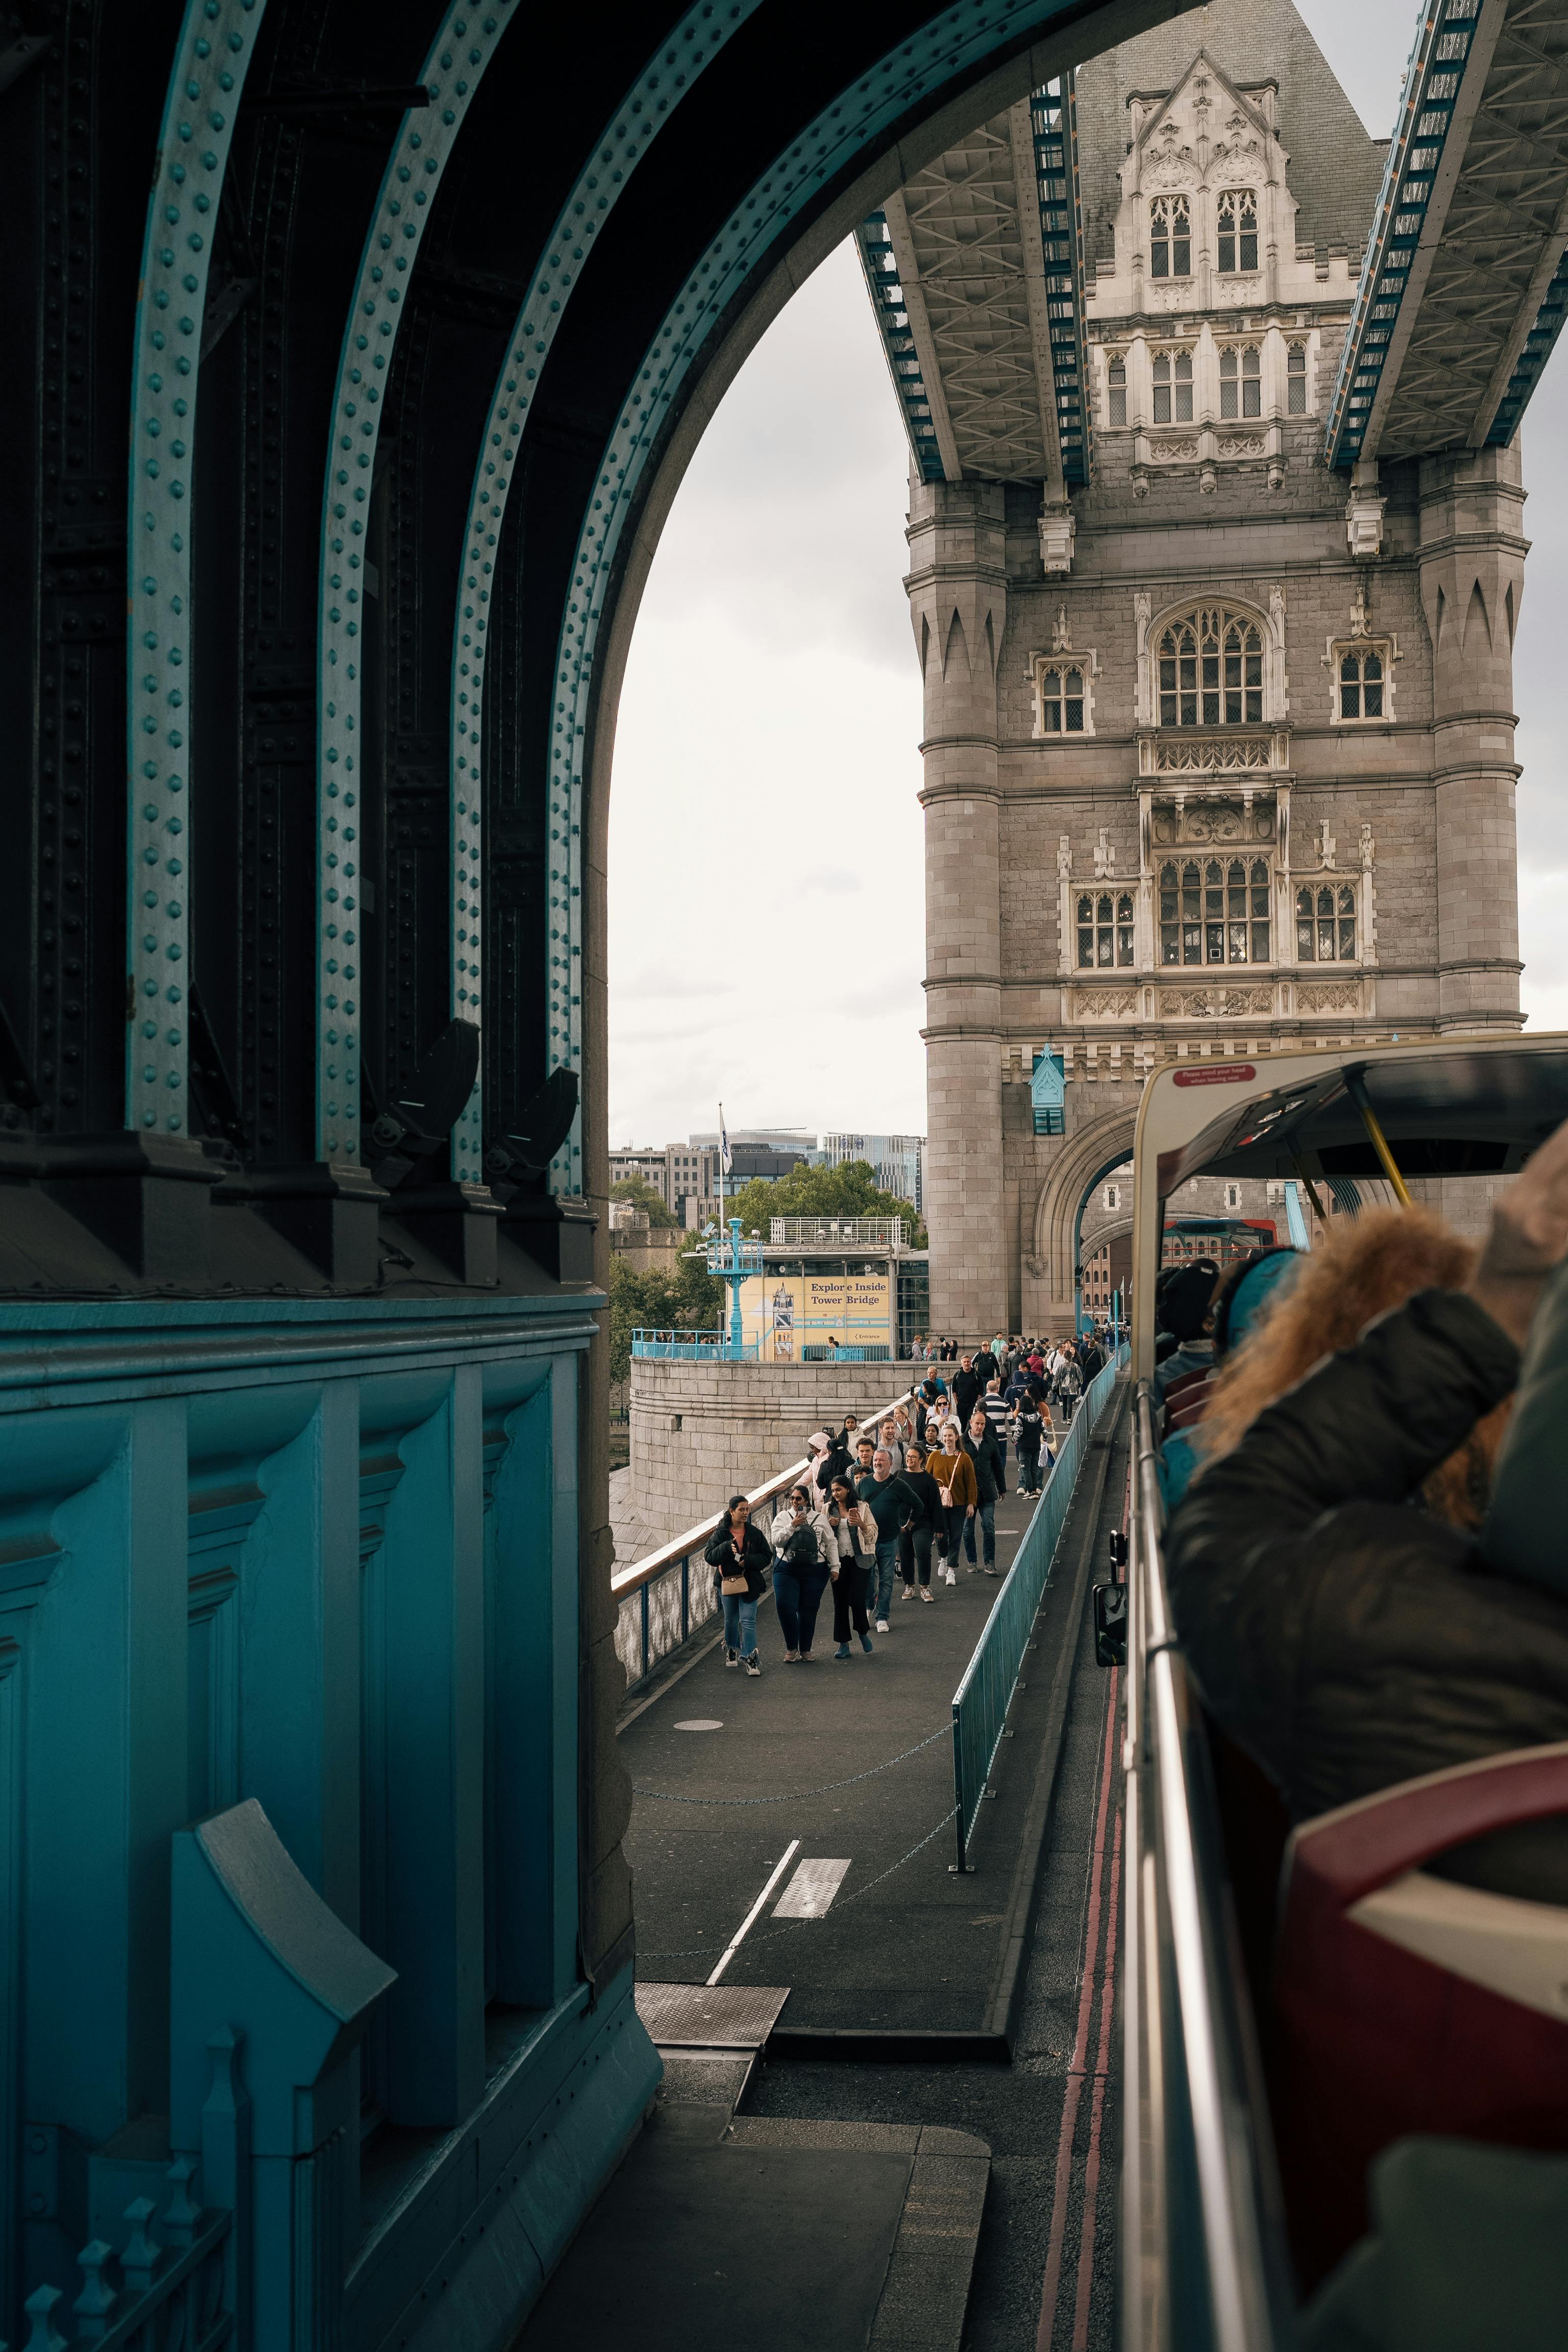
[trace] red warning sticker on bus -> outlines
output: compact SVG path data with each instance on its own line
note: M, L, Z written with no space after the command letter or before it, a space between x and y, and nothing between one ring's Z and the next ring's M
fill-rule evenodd
M1253 1079L1257 1074L1255 1066L1249 1063L1182 1067L1173 1072L1173 1082L1179 1087L1246 1082Z

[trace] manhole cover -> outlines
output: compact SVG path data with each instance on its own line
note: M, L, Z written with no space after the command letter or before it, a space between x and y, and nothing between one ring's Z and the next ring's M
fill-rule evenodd
M700 1718L684 1720L674 1724L674 1730L680 1732L706 1732L714 1731L723 1727L722 1722L717 1719Z

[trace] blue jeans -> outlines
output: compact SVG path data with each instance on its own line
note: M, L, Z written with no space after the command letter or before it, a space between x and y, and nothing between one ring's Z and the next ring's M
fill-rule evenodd
M758 1600L744 1595L721 1597L725 1640L727 1649L738 1652L743 1658L755 1654L757 1643L756 1628Z
M982 1502L978 1505L977 1515L982 1529L983 1563L988 1568L994 1565L994 1500ZM975 1565L974 1519L965 1516L963 1538L966 1559L971 1566Z
M886 1620L889 1614L896 1574L899 1569L900 1545L899 1537L878 1540L876 1547L876 1575L877 1597L874 1615L877 1620Z
M775 1562L773 1582L778 1620L788 1651L810 1653L821 1598L829 1580L829 1570L824 1566L799 1571L786 1563Z

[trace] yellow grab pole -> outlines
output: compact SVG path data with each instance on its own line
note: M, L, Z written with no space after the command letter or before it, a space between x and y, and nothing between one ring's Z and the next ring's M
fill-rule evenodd
M1365 1130L1400 1205L1405 1209L1412 1205L1408 1190L1369 1099L1363 1077L1360 1074L1346 1073L1347 1090L1359 1111Z

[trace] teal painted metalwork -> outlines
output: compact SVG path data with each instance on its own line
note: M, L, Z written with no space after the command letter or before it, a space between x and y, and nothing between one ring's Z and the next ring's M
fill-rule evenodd
M448 10L419 78L430 102L405 114L382 183L355 286L340 361L322 513L318 633L318 961L316 1061L316 1150L321 1160L353 1162L360 1152L359 858L360 623L363 601L364 541L384 390L406 288L443 172L482 76L510 18L511 0L475 7L465 1Z
M1081 196L1073 77L1068 71L1031 98L1031 123L1044 260L1053 395L1064 478L1069 486L1086 487L1090 474L1090 412L1085 396L1087 338L1082 262Z
M983 0L945 11L843 91L770 167L739 205L689 275L656 337L605 451L593 516L580 535L559 648L551 753L549 897L564 920L552 940L547 973L546 1042L553 1059L581 1066L581 846L585 731L604 598L624 527L677 394L710 348L714 320L742 294L753 270L807 203L862 155L868 142L888 134L935 89L996 55L997 49L1068 13L1068 0ZM582 1190L582 1165L580 1123L552 1165L552 1186L562 1192Z
M943 480L944 474L926 384L910 327L885 214L879 210L868 217L857 230L857 246L894 385L922 482L932 484Z
M1512 439L1521 415L1568 318L1568 254L1563 253L1511 374L1488 436L1488 446L1506 446Z
M760 0L735 0L720 15L709 0L699 0L656 53L621 105L564 204L520 310L508 356L492 396L470 498L466 531L463 589L454 636L450 738L452 792L452 1012L479 1024L482 1014L482 708L491 583L515 463L537 378L595 236L626 187L635 166L691 81L752 12ZM558 879L553 857L548 896L552 969L565 967L572 1005L581 1005L581 876ZM483 1181L482 1077L453 1131L451 1173L459 1181ZM575 1122L559 1161L574 1172L567 1190L581 1191L581 1127ZM552 1063L581 1069L575 1029ZM551 842L562 839L562 810L552 804ZM579 839L575 819L566 840ZM559 1042L552 1014L550 1039Z
M1402 116L1390 149L1366 256L1329 407L1325 450L1330 467L1351 466L1359 458L1416 252L1476 26L1480 0L1447 0L1446 6L1429 5L1421 14L1406 72Z
M186 993L189 984L189 740L191 697L190 509L202 325L217 210L233 126L266 0L188 0L163 115L155 179L149 205L134 337L128 532L127 725L127 1029L125 1121L128 1128L183 1135L188 1129Z
M952 1705L959 1868L965 1867L966 1850L1017 1681L1029 1637L1051 1570L1091 1433L1109 1402L1127 1352L1124 1349L1091 1381L1060 1445L1056 1461Z

